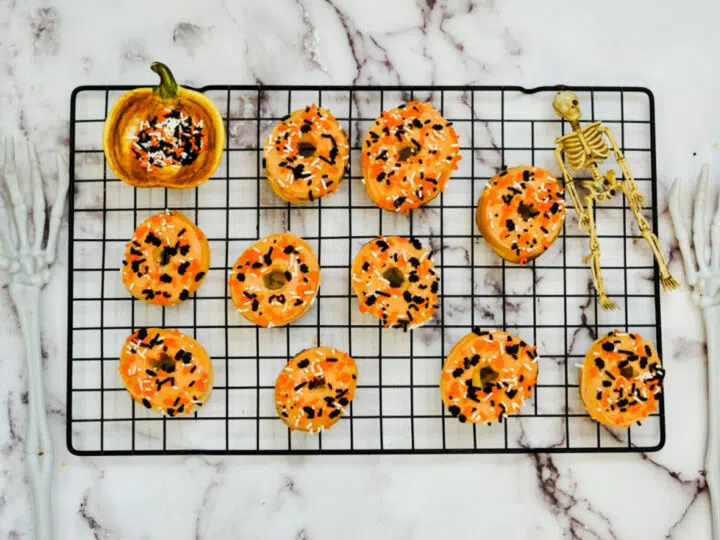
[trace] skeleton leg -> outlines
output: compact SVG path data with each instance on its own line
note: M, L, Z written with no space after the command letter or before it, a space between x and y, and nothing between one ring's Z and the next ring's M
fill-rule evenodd
M598 294L598 302L603 309L609 310L618 309L618 305L614 302L610 300L605 291L603 279L601 274L600 259L601 253L594 218L594 200L590 195L586 199L586 211L589 218L590 252L582 261L586 262L590 261L592 277L594 286Z
M637 192L633 184L628 184L622 182L619 186L627 198L630 207L634 214L641 233L650 246L657 262L662 286L666 290L672 290L680 285L670 274L667 267L667 262L659 244L657 236L652 232L649 224L642 214L642 207L639 203L636 196ZM704 243L702 248L696 247L696 252L704 254Z

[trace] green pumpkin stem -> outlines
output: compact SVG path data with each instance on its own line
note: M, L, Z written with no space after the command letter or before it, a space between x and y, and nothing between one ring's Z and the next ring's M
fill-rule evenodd
M153 62L151 65L151 70L158 74L160 78L160 84L154 88L154 93L162 99L172 99L177 98L179 89L179 87L171 71L165 64L158 62Z

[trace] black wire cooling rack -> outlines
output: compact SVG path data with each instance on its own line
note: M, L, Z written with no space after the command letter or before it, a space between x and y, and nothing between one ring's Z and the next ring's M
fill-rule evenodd
M587 266L580 259L587 251L587 238L579 230L574 212L569 208L564 232L548 252L526 267L504 264L485 243L474 225L474 208L485 182L503 166L534 164L558 173L553 157L554 139L568 128L552 111L553 87L429 87L209 86L201 89L222 111L228 136L222 163L212 178L193 190L134 189L112 176L102 153L102 128L108 109L130 86L86 86L75 89L71 98L70 164L73 192L70 203L67 445L72 453L84 455L171 454L418 453L615 452L659 450L665 442L664 409L628 430L603 428L589 418L577 393L578 367L595 336L615 328L638 332L661 348L659 283L649 248L643 242L623 198L596 209L604 275L610 295L622 305L620 312L599 311ZM364 192L359 154L362 137L379 112L412 99L429 100L453 123L460 136L462 159L444 194L408 217L378 210ZM452 345L474 327L503 328L537 345L540 358L538 387L519 413L491 426L461 424L443 408L438 385L441 367ZM323 272L318 300L307 314L288 327L265 329L251 326L232 307L226 286L227 273L237 256L258 237L287 230L304 237L316 250ZM380 327L378 321L360 313L350 285L349 266L360 245L379 233L415 236L430 250L441 275L440 309L426 326L406 333ZM210 402L192 417L166 419L132 403L116 371L121 344L136 327L175 327L199 340L214 358L215 384ZM351 143L351 167L338 192L311 205L290 205L274 196L261 170L261 151L264 139L280 117L311 102L330 108L343 126ZM120 267L124 245L138 222L167 208L183 211L205 231L211 245L212 269L195 296L175 307L149 306L129 296L121 283ZM348 351L360 365L357 394L346 415L330 430L321 434L290 432L274 413L274 380L289 356L316 343ZM626 87L576 87L586 120L604 120L613 130L650 205L646 213L657 231L657 209L653 96L647 89Z

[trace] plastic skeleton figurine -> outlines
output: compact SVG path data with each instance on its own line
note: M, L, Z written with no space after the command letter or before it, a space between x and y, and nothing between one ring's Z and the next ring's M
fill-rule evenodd
M598 121L580 127L581 112L577 95L570 91L560 91L555 96L553 106L558 115L569 122L573 132L556 139L555 157L563 173L566 188L578 215L580 227L590 235L590 254L584 258L583 262L590 261L594 286L598 294L598 301L603 309L618 309L617 304L608 298L605 290L601 273L600 260L601 253L594 218L594 208L596 204L612 199L620 192L624 194L635 217L642 237L649 243L659 268L661 283L666 290L674 289L678 284L668 271L666 260L661 250L658 239L651 229L649 224L642 214L645 199L638 190L625 158L618 146L609 128ZM616 180L616 171L610 170L603 175L599 169L599 163L609 157L610 151L605 137L609 143L622 174L622 180ZM569 170L581 171L585 169L589 170L593 180L577 181L587 192L581 200L576 187L576 181ZM569 168L565 163L566 158Z

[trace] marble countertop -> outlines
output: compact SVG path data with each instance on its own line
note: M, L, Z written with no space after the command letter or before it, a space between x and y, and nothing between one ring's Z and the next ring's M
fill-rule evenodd
M129 84L148 81L148 63L165 60L185 84L507 84L532 86L557 83L648 86L655 93L661 240L675 276L683 277L679 255L670 233L666 194L674 177L694 178L702 161L714 162L720 129L707 120L716 117L720 82L712 71L710 55L720 44L714 23L720 15L720 4L711 0L608 2L592 7L564 0L530 4L517 1L346 2L298 0L151 4L134 0L113 5L62 0L50 3L5 1L0 4L1 59L0 108L4 132L25 134L47 150L63 150L68 144L70 91L79 84ZM44 366L51 428L55 443L54 514L58 539L165 539L253 538L303 540L338 538L476 538L480 533L512 539L710 539L709 502L702 473L706 427L706 352L701 318L686 289L662 295L664 362L666 366L667 443L661 451L650 454L463 456L358 456L90 458L71 456L65 446L66 394L66 322L54 314L66 312L67 254L63 248L44 298L42 321ZM0 538L32 538L24 455L27 391L19 324L4 284L0 315L5 319L0 437ZM59 241L66 246L66 228Z

